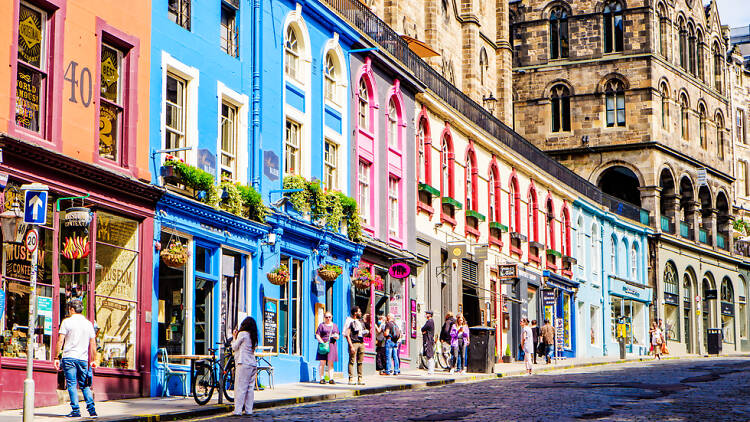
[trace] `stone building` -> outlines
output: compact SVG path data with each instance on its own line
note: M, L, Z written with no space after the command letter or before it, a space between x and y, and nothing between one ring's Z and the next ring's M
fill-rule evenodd
M726 42L715 2L704 7L701 2L692 0L645 2L608 1L603 2L526 0L510 2L511 37L514 48L514 130L596 185L606 193L647 209L656 234L651 240L649 283L656 287L652 317L664 319L676 351L705 351L708 328L724 329L724 351L738 344L731 308L746 293L737 294L739 282L737 272L740 261L731 255L732 243L733 153Z

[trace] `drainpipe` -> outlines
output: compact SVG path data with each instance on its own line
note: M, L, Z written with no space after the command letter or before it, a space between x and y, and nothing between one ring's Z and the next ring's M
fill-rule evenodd
M263 151L262 142L260 131L260 100L261 94L260 90L261 48L262 21L261 4L261 0L252 0L252 45L253 51L252 58L252 89L251 110L252 114L251 121L252 130L253 162L253 175L252 184L255 189L260 191L260 184L262 172L261 168Z

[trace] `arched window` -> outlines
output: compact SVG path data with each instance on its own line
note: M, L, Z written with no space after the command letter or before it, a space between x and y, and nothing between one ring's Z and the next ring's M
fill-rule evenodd
M488 67L488 58L487 53L484 47L480 48L479 59L480 84L484 86L485 80L485 76L487 75Z
M518 179L514 173L509 180L509 231L512 232L520 233L520 193Z
M359 80L358 93L358 125L361 130L369 130L370 126L370 94L368 85L364 77Z
M680 98L681 129L682 139L686 141L689 139L689 107L687 97L683 94Z
M687 30L686 25L684 20L681 16L678 20L679 40L679 63L682 68L687 69Z
M556 59L568 57L569 46L568 27L568 18L567 11L560 7L556 7L551 11L549 24L550 26L550 59Z
M601 261L601 247L599 235L599 227L595 222L591 227L591 249L592 253L591 255L592 259L591 266L591 270L593 275L598 275L600 267Z
M418 183L422 183L430 185L431 181L431 176L430 172L431 164L431 149L429 146L429 121L424 117L419 120L419 124L417 134L417 155Z
M721 51L718 44L714 44L713 50L714 64L714 79L715 89L720 92L723 92L723 75L722 56Z
M552 132L565 132L570 131L570 91L565 85L557 84L551 90L551 108Z
M688 30L688 57L689 71L694 77L696 74L696 38L694 30L691 24Z
M661 116L662 128L667 131L669 127L669 92L666 83L662 83L660 87L661 103Z
M441 154L440 158L441 162L441 183L440 188L442 196L453 198L454 191L453 180L453 161L454 163L452 144L449 134L446 133L441 140Z
M624 84L619 79L612 79L605 84L606 123L607 127L612 127L616 126L621 127L625 127L625 105Z
M700 144L703 149L707 149L707 143L708 145L707 136L707 116L704 104L699 104L699 130Z
M610 266L611 264L610 271L612 275L618 275L617 249L617 241L614 235L610 239Z
M571 226L570 215L566 204L564 204L562 210L561 235L561 253L566 256L571 256L572 253L571 248Z
M638 257L638 250L637 245L635 242L631 245L630 258L630 268L631 272L630 276L632 281L640 281L638 276L639 272Z
M536 191L533 185L529 188L528 201L528 235L529 241L539 242L538 225L538 207L537 196Z
M476 163L476 158L473 151L469 150L466 155L465 184L466 184L465 197L466 204L465 208L466 210L477 211L478 201L478 177Z
M665 9L663 4L659 4L657 13L659 29L658 31L659 51L663 57L668 58L667 39L668 41L668 19L666 14Z
M577 237L576 242L576 256L577 262L580 267L585 268L585 257L586 259L585 250L585 239L584 218L581 214L577 219L576 233Z
M400 136L399 111L395 101L393 97L389 100L388 109L388 123L387 121L388 129L387 133L388 135L388 143L389 147L397 149L400 147Z
M337 85L338 72L336 66L336 61L332 52L328 52L325 57L324 78L324 96L326 101L329 101L338 104Z
M701 81L705 82L705 73L704 69L705 65L704 52L705 47L702 33L699 29L697 32L696 49L696 64L698 77Z
M603 10L604 42L604 52L606 53L623 51L624 21L623 19L622 4L614 2L607 5Z
M724 142L724 121L723 117L720 113L716 113L716 132L717 152L718 158L724 160L724 153L725 149Z
M292 79L299 80L299 72L300 50L297 33L294 27L290 25L287 29L284 43L285 57L285 74Z
M735 339L734 330L734 313L735 309L734 292L733 286L731 280L726 276L721 283L721 305L722 311L721 316L723 336L723 343L734 343ZM731 311L727 312L724 312L725 309Z
M554 207L552 199L548 198L547 202L546 217L546 240L547 248L555 250L555 246L554 219Z

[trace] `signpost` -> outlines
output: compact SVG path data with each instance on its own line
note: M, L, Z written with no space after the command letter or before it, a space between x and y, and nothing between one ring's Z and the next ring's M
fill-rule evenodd
M23 422L32 422L34 417L34 399L35 389L33 377L33 363L35 346L37 311L37 277L38 243L39 242L37 225L43 225L46 221L48 190L47 186L35 183L21 186L24 196L24 223L31 225L24 239L24 245L31 254L30 271L30 283L29 320L27 328L27 367L26 378L24 382Z

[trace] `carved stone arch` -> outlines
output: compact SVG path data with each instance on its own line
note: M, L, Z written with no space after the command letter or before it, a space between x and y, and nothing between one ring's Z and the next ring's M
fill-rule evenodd
M702 106L705 112L706 110L706 114L707 118L709 116L708 111L709 110L706 102L703 98L699 98L696 105L696 111L700 110Z
M603 13L606 6L615 3L617 3L621 6L623 11L627 9L629 7L628 6L625 0L605 0L598 2L595 7L595 13Z
M566 12L568 16L572 15L572 6L567 1L563 0L552 0L545 5L542 9L541 19L548 20L550 16L549 16L553 8L559 7L563 8Z
M694 200L697 196L697 191L695 182L692 175L686 171L685 171L680 174L678 181L678 185L680 188L680 196L685 200L690 199ZM686 192L689 188L689 198Z
M605 86L610 80L615 79L619 80L623 83L625 91L626 90L630 89L630 83L628 79L623 75L617 72L611 72L600 79L597 85L596 92L599 93L604 93L605 89Z
M727 125L726 119L723 112L720 108L717 108L713 115L713 119L715 124L718 126L719 120L721 120L723 129L726 129Z
M692 109L691 105L690 98L689 94L685 88L680 88L678 91L677 97L678 103L681 103L683 98L685 98L687 105L688 109Z
M675 184L676 185L678 180L676 177L676 173L671 163L664 162L659 169L658 173L661 178L661 174L665 171L668 172L672 180Z
M624 167L630 170L634 173L638 180L640 186L647 186L651 183L647 183L644 177L639 168L625 161L619 160L611 160L598 166L593 170L589 179L591 181L596 181L597 185L600 178L605 171L611 167L618 166Z
M551 95L551 91L553 87L560 84L565 86L568 88L570 96L575 96L575 91L571 83L565 79L560 78L552 81L547 84L544 90L544 98L549 98Z

